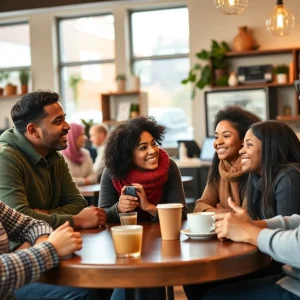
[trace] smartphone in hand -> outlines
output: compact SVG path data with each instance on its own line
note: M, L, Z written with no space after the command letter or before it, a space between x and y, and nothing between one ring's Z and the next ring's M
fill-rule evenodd
M125 194L128 195L135 197L137 197L136 190L137 189L133 186L126 186L125 190Z

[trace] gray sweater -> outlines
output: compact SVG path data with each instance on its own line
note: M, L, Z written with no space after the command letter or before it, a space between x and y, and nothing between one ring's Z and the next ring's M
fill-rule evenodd
M261 251L269 255L276 260L288 264L283 267L283 271L286 276L277 282L281 287L300 297L300 231L300 215L293 215L289 217L278 216L268 220L266 220L268 228L261 231L258 238L258 246Z
M175 162L170 158L170 163L167 182L163 185L163 193L159 203L182 203L184 207L183 208L183 213L182 218L186 220L187 214L187 210L181 177L179 170ZM113 185L112 180L108 174L108 170L105 168L101 178L101 187L99 199L99 207L104 208L107 214L107 218L108 222L120 222L119 217L119 213L117 209L117 205L119 197L118 193ZM149 221L156 221L158 220L157 216L154 218L149 215Z

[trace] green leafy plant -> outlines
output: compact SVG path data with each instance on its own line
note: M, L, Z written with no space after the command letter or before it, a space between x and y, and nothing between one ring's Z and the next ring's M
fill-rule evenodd
M284 64L283 64L276 66L274 70L275 72L275 74L284 74L288 75L289 73L289 66Z
M206 86L212 84L212 70L221 69L226 69L228 65L226 61L225 56L226 52L230 51L230 47L227 43L223 41L219 43L213 39L211 42L211 47L209 51L204 49L197 53L196 52L196 57L201 60L201 63L196 63L190 70L187 78L184 79L180 82L183 84L192 83L193 87L191 96L192 100L195 96L196 88L202 89Z
M121 80L126 80L126 75L124 74L118 74L116 77L116 81Z
M80 74L72 74L69 79L69 85L73 92L73 96L76 103L77 103L78 97L78 85L82 79Z
M4 77L3 76L3 71L0 71L0 83L3 82Z
M21 85L28 85L29 80L30 76L30 70L25 68L25 69L20 70L19 73L19 78Z
M5 71L3 71L2 74L3 78L6 82L6 85L12 85L11 81L10 83L9 81L10 77L10 73Z
M86 120L82 119L80 119L83 125L84 125L85 130L85 134L88 138L89 137L89 133L91 126L95 125L94 124L94 123L93 119Z

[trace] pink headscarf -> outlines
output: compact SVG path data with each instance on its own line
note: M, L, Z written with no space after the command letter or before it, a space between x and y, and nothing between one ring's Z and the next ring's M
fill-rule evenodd
M67 138L68 136L68 147L64 150L61 151L64 156L65 156L73 162L80 165L83 161L84 157L83 153L81 149L77 149L76 144L78 137L82 134L84 130L83 126L75 123L70 123L71 128L68 133Z

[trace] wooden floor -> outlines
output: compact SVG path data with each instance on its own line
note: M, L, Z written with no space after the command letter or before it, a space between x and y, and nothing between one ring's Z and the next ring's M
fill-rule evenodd
M183 286L175 286L174 289L174 300L187 300L186 296L182 287Z

